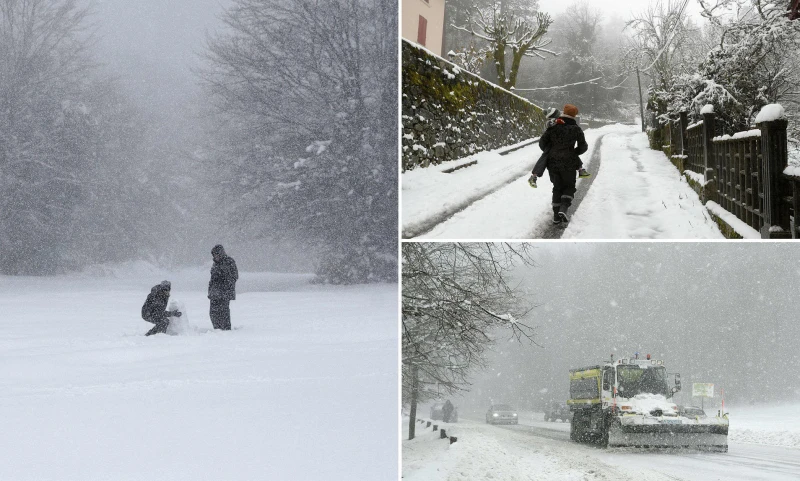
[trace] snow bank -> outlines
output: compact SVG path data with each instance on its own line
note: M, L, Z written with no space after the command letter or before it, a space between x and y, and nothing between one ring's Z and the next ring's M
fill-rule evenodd
M708 210L710 212L720 218L733 228L736 233L740 235L745 239L761 239L760 233L739 219L733 214L724 209L717 203L713 201L708 201L705 206Z
M758 406L750 406L741 408L733 407L729 409L730 413L729 442L800 448L800 404L790 404L788 405Z
M702 186L704 186L706 183L704 176L693 171L689 170L684 170L684 175Z
M768 104L761 109L755 120L756 124L764 122L767 122L785 118L785 111L781 104Z

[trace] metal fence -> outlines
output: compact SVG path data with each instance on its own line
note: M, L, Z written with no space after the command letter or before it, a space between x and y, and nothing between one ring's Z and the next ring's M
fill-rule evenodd
M731 135L715 136L715 117L713 113L703 113L701 121L688 125L687 113L681 113L680 117L660 125L659 137L670 145L664 145L662 149L673 157L673 161L682 172L690 171L701 177L703 181L694 186L704 203L713 201L761 234L762 238L800 238L799 220L795 214L800 212L800 177L783 174L788 162L787 120L781 119L760 123L752 130Z

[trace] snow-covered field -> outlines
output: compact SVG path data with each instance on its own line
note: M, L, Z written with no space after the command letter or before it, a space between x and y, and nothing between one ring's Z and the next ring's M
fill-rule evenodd
M233 331L211 331L205 290L209 273L204 269L168 274L136 265L120 269L94 268L81 275L41 278L0 276L0 463L1 480L115 480L396 479L397 459L397 285L343 287L311 286L306 275L243 273L237 287L237 300L231 303ZM140 308L151 286L166 278L172 281L172 298L185 304L189 326L182 335L142 336L152 325L140 320Z
M800 446L797 442L800 429L800 405L751 407L732 410L729 453L705 453L679 450L673 451L617 448L605 449L569 442L569 423L544 423L542 413L520 412L520 426L491 426L480 421L480 413L473 413L456 424L436 423L447 430L448 436L458 436L458 441L451 445L422 424L417 424L417 435L414 440L408 441L408 418L403 419L402 463L403 479L407 481L455 481L479 479L525 480L610 480L618 481L633 480L651 481L670 480L696 481L715 480L748 480L779 481L800 479Z
M637 126L616 124L584 131L590 149L581 157L586 168L592 170L591 161L599 139L603 138L600 154L601 162L594 181L561 238L613 239L658 238L723 238L695 193L682 178L663 153L650 150L647 145L647 139ZM539 238L551 225L552 216L551 203L552 185L547 174L539 180L535 189L529 186L527 180L533 165L541 153L537 145L532 145L503 156L491 151L476 155L478 164L447 174L431 169L418 169L402 174L402 219L404 235L413 235L428 239L524 239ZM422 233L420 226L437 223L429 232ZM578 178L578 187L584 180Z

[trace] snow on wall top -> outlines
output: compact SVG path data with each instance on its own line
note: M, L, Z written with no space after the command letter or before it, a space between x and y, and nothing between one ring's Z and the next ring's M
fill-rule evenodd
M417 49L421 50L437 59L450 65L455 71L455 73L462 73L467 74L473 77L477 80L485 83L499 90L503 91L516 98L541 110L544 110L539 105L534 104L529 100L516 94L469 71L464 69L444 58L438 55L419 44L403 38L401 40Z
M768 104L762 108L755 120L757 124L759 123L772 121L785 118L785 111L781 104Z
M714 113L714 106L711 104L707 104L701 109L700 114L710 114Z

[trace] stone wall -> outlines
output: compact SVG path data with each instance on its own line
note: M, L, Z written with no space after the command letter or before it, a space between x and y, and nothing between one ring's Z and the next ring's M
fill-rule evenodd
M516 143L539 135L544 125L544 115L541 109L525 99L480 78L416 45L403 40L402 45L402 166L404 171L461 158L480 151L491 150Z

